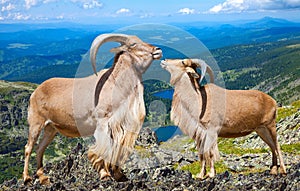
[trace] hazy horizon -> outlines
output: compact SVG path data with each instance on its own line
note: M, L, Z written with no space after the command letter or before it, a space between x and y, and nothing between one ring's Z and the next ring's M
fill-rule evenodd
M2 0L0 3L1 9L0 24L11 23L51 23L66 22L82 24L94 24L98 25L105 24L119 24L152 23L195 22L224 22L247 21L251 21L260 19L264 17L270 17L283 19L295 22L300 22L300 0L224 0L204 0L200 1L196 0L183 1L177 0L167 0L161 1L155 0L144 2L135 0L129 1L97 0L25 0L21 2L16 0Z

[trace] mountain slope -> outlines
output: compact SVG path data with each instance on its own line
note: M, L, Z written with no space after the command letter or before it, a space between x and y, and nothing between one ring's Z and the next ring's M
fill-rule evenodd
M270 43L254 44L234 46L213 50L212 53L216 59L220 67L227 88L232 89L258 89L271 95L279 102L283 104L288 104L296 100L300 99L300 82L299 78L300 74L300 40L293 40L291 41L286 41L274 43Z

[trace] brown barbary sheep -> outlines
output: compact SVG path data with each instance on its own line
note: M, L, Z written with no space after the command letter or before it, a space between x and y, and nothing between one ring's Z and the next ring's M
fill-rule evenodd
M171 119L175 124L179 126L181 130L195 140L199 154L202 167L200 172L196 178L215 177L214 163L219 157L219 153L217 143L217 137L233 138L245 136L255 131L260 137L271 148L272 154L272 159L271 174L277 174L277 157L279 157L280 167L280 173L286 174L286 170L280 148L277 140L276 125L276 112L277 108L276 101L268 95L258 90L228 90L211 83L201 86L198 84L204 76L206 69L210 76L210 81L213 82L213 71L203 60L197 59L169 59L161 62L161 66L171 74L170 82L174 87L174 92L171 113ZM206 175L206 164L210 165L210 172ZM200 66L202 70L201 75L195 69Z
M162 52L160 48L147 44L135 36L120 34L105 34L97 36L92 44L90 54L94 71L97 75L93 75L83 78L52 78L42 83L33 93L30 98L30 104L28 110L28 116L29 130L28 141L25 147L25 162L23 174L24 183L30 182L32 179L28 173L29 159L34 145L37 141L42 130L44 130L44 134L37 147L37 174L42 184L46 184L50 181L47 176L43 175L43 155L45 150L58 132L68 137L77 137L94 135L96 142L89 150L88 156L94 167L100 174L101 179L112 177L119 181L126 178L121 171L120 167L125 161L132 150L136 139L142 126L145 115L145 109L143 97L143 92L142 75L150 65L154 59L160 59ZM104 69L97 73L96 72L96 55L99 48L104 42L117 42L122 45L111 50L116 53L113 65L110 69Z

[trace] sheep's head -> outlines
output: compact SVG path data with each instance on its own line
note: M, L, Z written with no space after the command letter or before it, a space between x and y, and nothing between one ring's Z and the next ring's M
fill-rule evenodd
M174 85L182 76L183 75L187 74L189 77L193 78L199 82L200 81L201 82L207 70L210 76L210 82L213 83L214 81L214 77L212 69L202 60L200 59L166 59L161 62L161 66L165 69L171 74L171 78L170 82ZM202 68L201 69L201 74L198 73L196 68L198 67Z
M137 70L141 72L142 73L146 71L146 70L150 65L152 61L156 59L160 59L162 56L162 50L159 48L146 43L142 41L142 40L135 36L126 35L122 34L102 34L104 35L99 35L93 42L91 48L90 54L91 60L95 74L96 74L96 55L99 48L103 43L108 42L119 42L121 45L118 47L111 49L111 52L113 52L117 54L123 52L129 53L132 59L133 57L133 63Z

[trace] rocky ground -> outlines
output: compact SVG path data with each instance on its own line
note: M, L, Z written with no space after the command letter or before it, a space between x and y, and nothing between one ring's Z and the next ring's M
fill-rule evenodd
M300 190L300 155L298 146L293 152L284 152L284 158L287 169L287 176L279 175L275 176L269 174L269 169L271 162L271 154L269 150L261 153L230 154L221 152L221 159L226 167L226 170L217 174L215 178L203 180L194 179L192 174L189 171L181 170L181 167L191 164L198 160L197 154L195 151L195 144L188 138L184 136L177 136L165 143L158 143L154 132L147 128L142 130L139 138L136 144L136 148L124 167L124 172L129 180L125 182L116 182L112 180L104 181L100 181L99 177L88 161L86 154L87 147L79 143L64 159L54 163L46 162L45 169L46 174L51 177L51 183L47 186L41 186L35 176L31 185L24 186L23 181L16 178L6 181L0 185L0 190L18 190L22 191L45 190L126 190L292 190L296 191ZM299 132L300 110L296 113L278 124L279 139L281 144L299 144L300 140ZM235 140L234 144L247 148L267 147L261 140L254 134L244 138L240 138ZM246 173L243 170L248 169Z
M161 164L149 168L150 165L143 168L133 168L127 167L124 170L129 180L125 182L116 182L111 180L105 181L100 181L97 173L92 168L87 159L84 149L74 149L70 155L64 160L54 164L48 163L45 167L45 171L51 178L51 184L48 186L43 186L39 184L38 179L34 179L33 184L25 186L22 180L13 179L5 182L0 186L0 190L66 190L76 190L80 191L89 190L294 190L296 191L300 189L300 165L299 160L290 166L286 176L279 175L275 176L269 174L269 169L261 173L251 173L247 175L239 174L234 174L228 171L219 174L214 178L201 181L192 178L192 174L188 171L174 169L173 159L163 162L168 164ZM178 160L188 161L188 158L182 158Z

